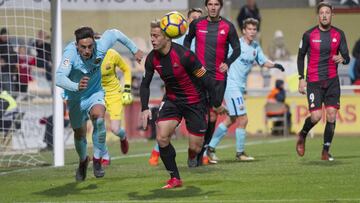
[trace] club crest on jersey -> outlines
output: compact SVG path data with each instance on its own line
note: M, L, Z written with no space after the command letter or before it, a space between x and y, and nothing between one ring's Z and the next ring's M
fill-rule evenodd
M101 62L101 58L96 58L94 62L94 64L99 64Z
M220 32L221 35L225 35L225 33L226 35L225 30L222 29Z
M333 43L336 43L337 41L336 37L335 39L334 37L332 40Z
M178 66L180 65L175 62L173 65L174 68L180 67Z
M253 54L254 58L256 55L256 51L254 49Z

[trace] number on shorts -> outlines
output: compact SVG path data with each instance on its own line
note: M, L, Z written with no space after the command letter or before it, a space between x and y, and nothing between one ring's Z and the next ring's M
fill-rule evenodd
M243 103L243 98L241 97L237 97L236 99L239 105L243 104L244 102Z
M314 93L311 93L309 96L309 98L312 104L314 102L315 98Z

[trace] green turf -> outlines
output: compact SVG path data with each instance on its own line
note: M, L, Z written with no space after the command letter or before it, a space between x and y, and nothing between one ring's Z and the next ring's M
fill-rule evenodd
M77 166L77 160L74 149L66 152L66 166L61 168L43 167L28 170L10 169L1 169L0 174L0 202L79 201L144 201L167 202L177 201L186 202L218 202L222 201L229 202L235 201L242 202L360 202L360 139L356 137L339 137L334 138L332 150L335 160L334 162L325 162L320 160L322 138L308 139L306 147L306 155L302 158L297 157L295 150L295 138L282 139L278 138L248 138L247 152L256 158L256 161L246 163L234 161L234 139L225 139L220 148L217 149L217 156L222 159L219 164L192 169L187 168L186 160L187 139L180 139L173 142L177 150L177 160L184 186L173 190L161 190L168 176L162 165L155 167L150 167L146 162L153 143L137 142L132 142L129 155L125 156L119 154L118 142L110 145L111 153L115 159L106 171L106 176L101 179L94 178L90 165L86 181L78 183L74 181L74 173Z

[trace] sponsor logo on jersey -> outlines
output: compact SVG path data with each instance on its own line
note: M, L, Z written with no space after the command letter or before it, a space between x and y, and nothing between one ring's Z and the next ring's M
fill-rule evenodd
M321 43L323 41L321 39L317 40L313 39L312 42L317 43Z
M199 30L199 32L204 33L208 33L208 31L206 30Z

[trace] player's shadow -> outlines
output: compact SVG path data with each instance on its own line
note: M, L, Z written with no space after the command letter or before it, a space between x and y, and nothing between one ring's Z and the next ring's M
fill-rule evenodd
M169 199L169 201L174 198L184 198L188 197L201 196L213 195L218 191L213 191L203 192L200 188L193 186L187 186L189 187L185 187L173 189L157 189L149 191L152 193L148 194L142 195L137 192L132 192L128 193L128 196L130 200L144 200L165 199Z
M337 165L342 165L347 164L341 161L335 160L336 161L331 161L315 160L311 160L313 161L309 161L301 163L302 165L319 166L329 167Z
M46 190L33 193L33 194L46 196L53 197L59 197L78 194L82 191L85 190L95 190L98 188L96 184L94 184L86 185L85 187L81 187L77 186L82 183L79 182L70 182L72 183L67 183L67 184L56 187L54 187L47 189Z

